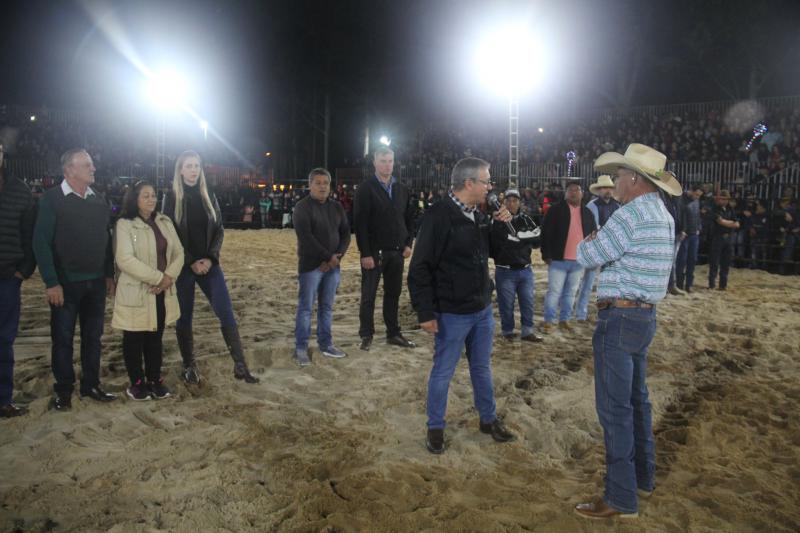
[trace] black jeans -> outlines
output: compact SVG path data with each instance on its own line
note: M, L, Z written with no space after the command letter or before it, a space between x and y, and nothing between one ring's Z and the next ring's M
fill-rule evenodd
M402 251L381 251L373 258L376 264L375 268L368 270L362 268L360 312L359 316L360 320L359 337L372 337L375 331L374 322L374 313L375 303L379 282L382 274L384 281L383 314L387 337L391 337L400 334L400 329L398 319L399 298L401 293L404 265Z
M157 331L123 331L123 355L126 367L131 383L134 384L145 377L149 381L156 381L160 380L163 352L162 339L165 322L165 312L164 293L156 295L157 325ZM142 370L142 359L144 359L144 374Z
M714 236L711 242L711 246L709 258L709 288L714 288L718 271L719 271L719 288L723 289L727 287L728 274L731 262L732 254L732 235L722 235Z
M99 384L100 359L101 355L101 338L103 333L106 292L106 281L103 277L86 281L66 283L62 285L64 296L64 305L60 307L51 306L51 336L52 344L51 363L55 380L54 391L59 394L71 394L74 388L75 376L73 365L73 339L77 320L80 320L81 338L81 378L80 389L83 394Z

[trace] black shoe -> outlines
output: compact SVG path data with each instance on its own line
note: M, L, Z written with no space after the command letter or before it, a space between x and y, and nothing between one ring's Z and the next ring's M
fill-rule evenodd
M427 431L426 446L429 452L436 454L442 454L444 451L444 429L428 429Z
M531 333L521 338L522 341L524 341L536 343L540 343L544 341L543 337L535 333Z
M80 395L81 399L88 397L100 402L110 402L116 399L117 397L116 395L103 391L98 385L85 392L81 392Z
M501 334L502 338L507 341L512 341L516 338L516 334L514 333L511 333L507 334Z
M372 337L362 337L362 340L360 346L360 350L367 351L369 351L372 343L373 339Z
M192 365L185 367L182 373L182 378L187 384L191 384L195 385L199 384L201 378L196 366L193 363Z
M51 400L50 405L50 409L58 411L67 411L71 410L71 394L65 394L56 394Z
M404 338L399 332L398 334L387 338L387 344L398 346L406 348L414 348L416 345L412 342Z
M246 364L242 362L236 362L234 368L234 375L235 379L240 380L244 380L246 383L251 384L259 383L260 382L259 378L251 375L248 368Z
M480 431L486 434L490 434L495 441L500 442L506 442L513 441L516 437L508 431L500 420L496 418L492 423L480 423Z
M689 294L693 292L692 288L690 287L686 287L685 290L686 293Z
M154 399L163 399L171 396L171 392L168 387L167 388L162 377L155 381L148 381L147 388L152 395Z
M9 404L0 406L0 418L10 418L19 416L23 415L27 413L27 409L25 408L18 407L13 404Z

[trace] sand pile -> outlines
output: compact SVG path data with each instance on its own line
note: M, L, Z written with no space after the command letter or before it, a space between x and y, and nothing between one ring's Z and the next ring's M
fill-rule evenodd
M40 279L23 285L23 316L16 348L16 400L30 405L29 416L0 422L0 524L3 530L233 530L329 531L514 530L573 531L596 526L572 514L572 504L601 490L604 468L601 430L594 411L590 325L578 326L573 334L553 333L539 346L496 340L494 370L498 411L520 439L501 446L479 432L466 363L461 363L450 389L446 454L434 457L424 449L426 382L431 360L432 339L418 328L405 291L401 300L401 325L418 347L410 351L384 345L381 317L372 352L358 351L359 268L355 249L346 257L334 315L334 339L350 356L334 361L313 353L313 365L302 370L292 363L296 281L295 236L290 230L227 231L222 259L251 368L263 381L256 386L237 382L216 321L203 297L198 295L195 317L196 342L204 383L191 389L178 380L180 360L172 327L165 332L165 378L176 397L158 402L135 403L121 399L109 406L75 399L70 414L47 411L51 390L49 316ZM659 308L659 328L648 362L657 446L657 493L641 505L640 520L614 525L629 531L797 531L800 527L800 422L800 278L772 276L759 271L733 270L728 293L698 289L694 294L667 299ZM106 327L101 379L110 391L121 393L128 384L121 353L121 333ZM547 274L542 263L536 263L536 316L540 322ZM700 266L697 278L701 286L708 270Z

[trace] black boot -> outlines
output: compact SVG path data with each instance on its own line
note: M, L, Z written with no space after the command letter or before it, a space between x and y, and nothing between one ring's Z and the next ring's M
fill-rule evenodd
M234 377L251 384L260 382L259 379L251 375L246 364L240 337L237 326L221 327L224 339L234 361Z
M200 376L197 367L193 347L193 333L191 329L186 329L176 328L176 335L180 352L183 362L184 369L182 373L182 377L187 384L198 384L200 380Z

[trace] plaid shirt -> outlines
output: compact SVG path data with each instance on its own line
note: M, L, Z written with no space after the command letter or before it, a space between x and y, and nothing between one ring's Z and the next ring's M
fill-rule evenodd
M616 210L598 233L594 240L581 242L577 249L577 261L585 268L602 267L598 280L597 300L622 299L640 301L655 304L665 297L669 276L671 271L674 248L674 220L667 210L658 193L649 193L638 197Z
M470 207L462 202L454 195L452 191L448 191L448 195L463 212L469 215L473 215L477 210L477 206Z

